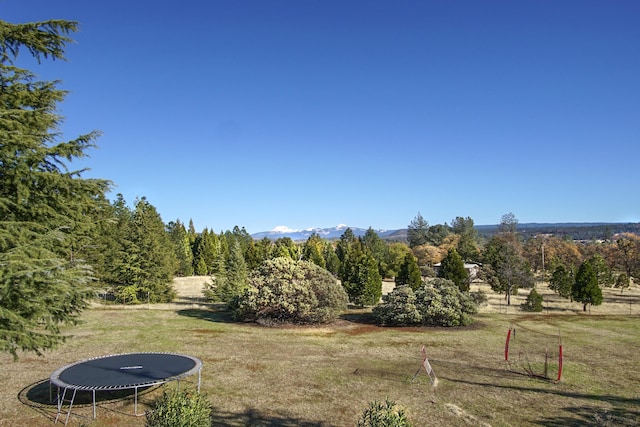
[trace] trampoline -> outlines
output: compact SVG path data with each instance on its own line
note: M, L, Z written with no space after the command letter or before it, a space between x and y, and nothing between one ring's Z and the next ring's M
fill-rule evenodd
M198 373L198 379L197 388L200 392L202 362L197 358L185 355L169 353L132 353L109 355L79 361L60 368L52 373L49 384L57 386L57 409L56 424L60 416L68 391L72 389L72 394L68 400L69 406L65 422L67 424L73 406L77 391L87 391L92 392L93 418L96 419L96 392L132 389L134 393L134 414L138 415L137 410L138 390L172 381L179 381L183 378Z

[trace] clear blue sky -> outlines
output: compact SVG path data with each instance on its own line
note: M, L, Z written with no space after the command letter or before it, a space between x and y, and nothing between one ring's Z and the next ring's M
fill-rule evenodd
M476 224L497 224L504 213L512 212L520 222L640 222L639 172L640 156L640 1L541 0L467 1L230 0L170 1L0 0L0 19L15 23L57 18L79 21L81 28L67 52L68 60L31 67L42 78L63 80L61 87L70 91L60 111L67 118L62 130L67 140L94 129L104 132L86 165L93 176L112 180L116 186L110 198L121 192L131 205L136 197L146 196L166 222L176 219L220 231L243 225L251 234L284 225L294 229L343 225L389 229L406 227L419 211L430 224L449 222L457 216L471 217Z

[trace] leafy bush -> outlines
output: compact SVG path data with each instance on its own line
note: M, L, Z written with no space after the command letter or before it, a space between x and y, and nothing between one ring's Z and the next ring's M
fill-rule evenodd
M210 403L205 395L200 393L184 390L173 389L171 390L165 389L161 398L155 402L153 410L146 413L146 427L211 427L211 407Z
M237 319L268 324L274 322L307 323L324 323L335 319L339 313L346 309L348 300L347 294L334 277L326 270L310 262L304 261L296 261L286 257L281 257L266 261L251 274L248 287L237 297L233 304L234 314Z
M479 291L471 292L469 294L474 302L475 302L476 306L480 306L485 304L488 300L488 296L484 290L477 290Z
M543 312L543 296L537 292L534 287L530 292L526 299L525 303L521 304L521 309L528 312Z
M380 402L376 401L370 403L369 406L363 413L357 424L358 427L411 427L411 424L405 414L403 409L399 407L395 402L387 398L384 404Z
M415 291L405 286L398 287L383 298L383 302L372 309L375 321L383 325L396 326L421 325L442 326L462 326L470 324L472 320L470 315L477 312L476 303L469 295L461 291L452 281L444 279L434 279Z

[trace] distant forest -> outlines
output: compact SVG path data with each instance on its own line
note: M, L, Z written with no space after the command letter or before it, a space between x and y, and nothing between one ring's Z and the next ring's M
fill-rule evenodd
M564 239L579 241L595 241L599 240L608 241L612 239L615 235L622 233L632 233L640 236L640 223L524 223L516 225L518 233L526 239L540 235L552 235ZM499 225L475 225L479 237L488 240L498 231ZM407 229L401 229L383 238L386 240L397 241L405 241L407 237Z
M518 233L526 238L538 235L553 235L557 237L580 241L609 240L614 236L621 233L632 233L640 235L640 223L534 223L517 224ZM488 239L498 231L498 225L489 225L485 226L476 226L479 235Z

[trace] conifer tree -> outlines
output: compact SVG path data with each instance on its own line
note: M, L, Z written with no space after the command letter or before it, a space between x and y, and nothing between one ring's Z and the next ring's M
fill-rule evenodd
M343 286L351 302L361 306L378 304L382 291L382 278L380 275L378 265L375 259L368 250L364 247L360 241L356 239L352 244L348 246L348 252L344 254L344 260L342 263L340 277Z
M57 113L58 104L64 99L66 92L58 88L59 81L38 81L35 74L16 65L19 53L27 52L39 62L48 59L64 60L64 49L71 40L67 35L77 30L77 22L54 20L22 24L0 22L0 351L10 352L15 358L20 350L37 352L54 346L64 339L58 326L75 321L93 294L89 285L93 278L93 269L83 258L93 244L95 224L105 218L108 203L104 196L110 184L107 180L82 178L84 170L69 170L70 162L87 156L87 150L93 148L99 133L94 131L69 141L61 141L60 126L62 119Z
M469 290L469 275L464 267L464 263L461 257L458 253L455 248L451 248L441 262L441 267L438 273L438 277L450 280L455 284L456 284L461 291L466 292Z
M340 266L340 261L337 255L332 243L326 240L323 245L322 255L325 261L325 267L328 271L337 276L339 272Z
M324 244L322 240L318 234L314 232L309 237L303 246L302 253L302 259L313 263L323 268L326 268L326 262L324 258L323 253Z
M226 236L230 241L228 255L225 262L224 269L214 273L213 281L205 292L205 296L209 299L215 301L220 301L229 303L245 289L249 275L244 258L240 242L231 235Z
M381 276L384 277L391 277L387 263L388 257L388 248L386 243L380 237L376 231L369 227L362 239L364 244L369 250L378 263Z
M575 280L572 290L572 296L574 300L583 304L583 311L587 311L587 305L600 305L603 301L602 291L598 284L597 274L591 261L587 260L581 264L576 273Z
M408 227L407 232L407 239L410 247L413 248L417 246L423 245L429 243L429 225L427 221L423 218L419 211L417 216L412 220Z
M404 260L400 267L399 271L395 278L395 286L408 286L414 290L418 289L422 284L422 277L416 260L412 253L406 253Z
M170 222L167 227L170 238L174 246L174 248L178 262L178 266L176 271L176 275L181 276L190 276L194 274L193 263L193 255L186 229L179 219L174 222Z

